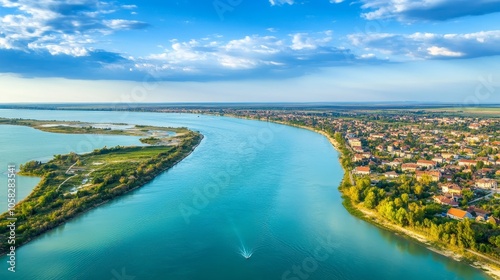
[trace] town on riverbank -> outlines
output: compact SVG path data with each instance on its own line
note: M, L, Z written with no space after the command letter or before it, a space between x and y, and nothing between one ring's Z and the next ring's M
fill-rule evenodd
M500 110L496 108L416 108L406 109L334 108L280 108L275 104L264 108L241 106L237 108L229 106L174 107L162 106L132 108L133 111L151 111L156 112L206 114L244 118L280 123L314 130L327 136L341 154L340 161L345 170L345 178L339 188L344 198L344 205L351 214L387 229L398 232L424 243L432 250L455 259L464 259L474 266L482 268L495 277L499 277L500 257L500 194L497 189L500 178Z
M344 205L353 214L387 229L402 233L428 245L432 250L457 259L464 257L473 265L484 269L492 276L499 277L500 258L500 194L497 187L500 177L500 120L495 116L474 115L470 116L452 115L447 116L431 111L395 111L391 112L371 111L328 112L322 111L247 111L226 111L225 114L277 122L314 129L328 136L341 154L341 163L346 173L340 189L344 196Z

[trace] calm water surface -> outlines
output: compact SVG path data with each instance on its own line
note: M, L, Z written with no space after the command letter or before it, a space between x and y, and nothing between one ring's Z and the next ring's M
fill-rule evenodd
M91 211L46 234L18 250L18 265L16 274L7 272L6 257L1 257L0 279L263 279L488 279L485 274L462 263L451 260L434 253L417 244L363 222L349 215L342 205L337 187L342 177L342 170L337 159L338 155L324 136L305 130L261 122L218 117L176 114L101 112L0 110L0 117L17 117L41 119L74 120L107 123L111 122L173 126L185 126L203 133L206 137L196 151L179 164L142 188ZM2 137L2 155L9 154L8 160L0 162L19 162L63 152L59 146L44 146L45 153L37 153L35 149L26 150L24 146L14 143L26 141L26 146L48 141L25 140L49 136L31 129L0 126L0 135L10 135L8 141ZM56 139L64 139L70 147L75 140L66 135L58 135ZM131 144L130 140L120 139L122 145Z

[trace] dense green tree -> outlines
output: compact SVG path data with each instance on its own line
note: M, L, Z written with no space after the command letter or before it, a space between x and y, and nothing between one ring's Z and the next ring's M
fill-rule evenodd
M406 207L407 204L408 205L409 200L409 196L408 193L404 193L401 195L401 199Z
M408 223L408 214L406 210L402 207L400 208L399 208L395 215L395 218L398 224L402 226L406 226Z
M424 187L422 185L418 184L417 185L416 184L414 188L414 192L419 198L423 193L424 191Z
M373 191L369 191L367 196L365 197L364 204L367 208L372 209L377 205L377 198L374 192Z

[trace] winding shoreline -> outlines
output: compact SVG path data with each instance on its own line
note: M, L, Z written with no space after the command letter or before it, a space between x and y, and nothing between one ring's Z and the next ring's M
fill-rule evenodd
M342 196L342 203L345 209L353 216L384 230L391 232L396 235L404 237L420 245L433 252L452 259L456 261L466 261L470 266L481 270L494 279L500 279L500 262L489 258L473 251L467 250L469 252L482 259L483 260L473 260L469 257L455 251L449 249L443 248L432 242L428 238L417 232L402 227L380 219L371 211L354 205L350 202L349 198L344 196L339 186L338 190ZM325 131L306 126L293 124L280 121L264 120L254 118L250 118L232 115L224 115L226 116L240 119L244 119L260 121L265 121L288 126L308 130L320 134L328 139L330 143L340 156L339 160L345 156L339 148L339 143L330 135ZM340 165L344 173L343 179L348 172L341 163ZM489 262L484 261L486 258ZM497 265L492 264L492 262L496 263ZM340 182L342 183L344 179Z
M347 211L352 215L380 228L395 233L393 234L401 235L413 241L415 241L429 250L449 258L451 258L457 261L467 261L470 266L481 270L495 279L500 279L500 269L492 264L484 261L471 260L466 256L454 251L444 248L438 247L427 238L419 233L411 230L380 219L372 211L356 206L351 206L363 215L354 215L348 207L345 207L344 203L348 198L342 195L343 200L343 204ZM344 156L340 150L338 142L334 139L326 132L309 127L299 126L293 126L313 131L326 137L330 142L334 148L342 157ZM480 253L473 252L478 257L484 258L486 257L479 254ZM344 172L344 177L348 171L341 165ZM500 261L495 263L500 266ZM341 190L338 191L343 194ZM489 261L495 261L490 259L489 259Z

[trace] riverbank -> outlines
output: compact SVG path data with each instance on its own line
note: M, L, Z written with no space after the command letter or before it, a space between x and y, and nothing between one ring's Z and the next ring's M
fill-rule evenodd
M342 194L343 200L343 204L350 214L369 223L382 229L387 230L421 244L423 246L429 250L457 261L465 261L469 265L478 269L482 270L494 279L500 279L500 263L497 261L475 251L468 250L464 253L448 249L437 243L434 243L425 236L410 229L399 226L387 221L380 217L373 211L363 208L359 205L355 205L351 203L349 198L342 193L341 186L339 190ZM281 121L268 120L264 120L256 118L244 117L233 115L225 115L227 116L245 119L274 122L275 123L304 129L318 133L326 137L340 156L339 160L348 155L342 154L342 149L339 143L327 132L307 126L293 124ZM341 164L344 171L344 180L349 180L351 185L355 183L353 179L350 171L345 169L345 167Z
M343 205L350 214L383 229L388 230L411 239L418 242L424 246L429 250L442 255L453 259L457 261L467 261L470 266L480 269L495 279L500 279L500 262L494 260L479 253L469 250L467 251L483 259L488 259L489 262L476 260L470 256L466 256L458 252L443 248L437 244L432 243L427 237L419 233L403 227L394 224L382 219L373 211L355 205L349 201L349 198L343 195L344 200ZM298 126L294 126L314 131L325 136L340 155L342 153L338 142L326 132L308 127ZM341 165L344 171L344 173L349 172ZM494 262L497 264L492 264Z

